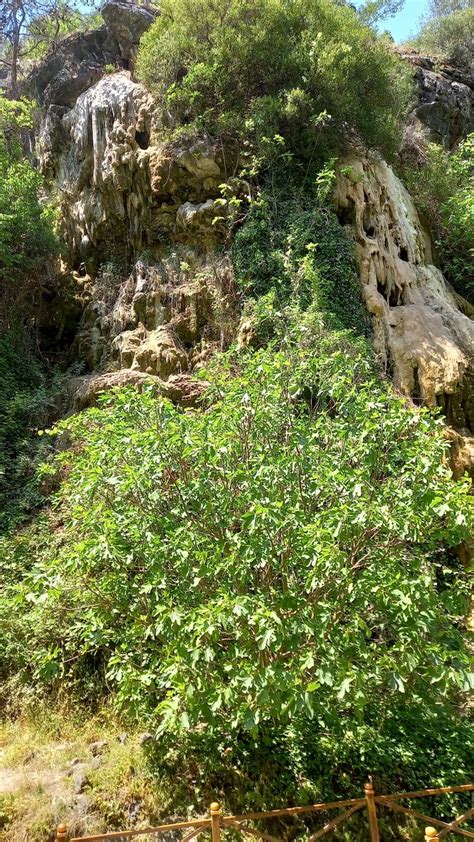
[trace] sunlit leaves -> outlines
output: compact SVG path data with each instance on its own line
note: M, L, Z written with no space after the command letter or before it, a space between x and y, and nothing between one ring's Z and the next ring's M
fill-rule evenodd
M465 658L459 623L465 604L465 578L443 547L457 544L468 534L470 517L466 487L451 480L441 428L424 410L414 412L377 380L366 352L341 335L318 336L308 318L298 329L305 339L281 352L264 351L220 361L205 409L184 413L150 393L121 392L100 407L60 424L79 445L57 457L68 471L57 501L68 537L53 552L40 556L25 584L25 601L34 598L35 610L52 617L58 601L68 600L68 622L59 653L44 639L35 645L33 655L38 681L53 656L63 663L62 671L81 670L81 658L105 658L107 679L122 705L153 720L156 728L178 730L200 726L254 730L266 723L284 724L299 716L336 721L344 711L362 717L367 705L383 699L387 708L402 694L428 699L433 681L440 699L465 683Z

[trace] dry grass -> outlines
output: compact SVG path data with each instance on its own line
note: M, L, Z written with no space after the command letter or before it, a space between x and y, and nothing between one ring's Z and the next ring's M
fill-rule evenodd
M42 712L34 718L23 718L13 722L7 721L0 724L0 839L10 842L53 842L55 827L64 820L74 834L90 833L159 822L168 801L148 769L138 733L134 731L124 735L119 723L104 716L93 717L86 721L77 721L72 715ZM90 783L81 794L75 794L72 770L74 766L84 770ZM90 744L100 740L108 741L98 760L91 751Z

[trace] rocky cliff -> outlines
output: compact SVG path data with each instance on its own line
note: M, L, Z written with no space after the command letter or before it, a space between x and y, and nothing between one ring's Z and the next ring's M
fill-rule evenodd
M140 377L181 378L217 348L225 347L236 333L239 317L231 265L223 251L216 204L220 185L236 169L236 160L205 136L163 145L154 122L153 102L147 90L133 79L133 65L138 39L155 14L146 7L110 0L103 6L104 27L64 40L60 54L49 57L33 72L28 85L45 108L38 139L40 166L59 197L66 260L85 302L74 348L91 373L77 385L76 406L90 402L110 371L110 382L140 381ZM452 291L435 264L429 230L423 225L405 188L383 160L353 154L338 181L335 200L341 224L348 226L356 244L364 302L372 318L375 348L398 389L417 403L441 406L456 434L458 466L466 467L473 453L471 434L474 429L474 328L468 306ZM434 140L449 148L474 127L472 73L436 66L432 59L410 54L419 95L406 130L423 141ZM182 393L194 394L188 383Z
M415 403L441 407L449 425L460 432L462 440L457 443L463 452L457 456L459 464L474 457L474 324L471 317L463 312L462 303L434 263L429 231L422 224L410 195L388 165L379 158L355 158L347 161L338 182L335 199L340 220L349 230L356 244L363 298L372 320L375 349L400 392L411 397Z
M474 71L472 67L458 67L437 61L436 59L413 52L407 53L401 52L401 56L413 67L415 84L417 89L417 99L407 122L408 132L418 134L423 140L442 144L446 149L450 149L465 136L474 130Z

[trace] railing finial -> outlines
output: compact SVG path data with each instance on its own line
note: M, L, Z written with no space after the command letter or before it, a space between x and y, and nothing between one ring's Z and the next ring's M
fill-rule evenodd
M429 826L425 828L425 842L437 842L438 838L438 835L437 830L433 827Z
M220 804L217 802L212 802L210 806L211 828L212 842L220 842Z
M56 838L57 842L66 842L67 838L67 828L66 824L62 823L58 825L56 833Z

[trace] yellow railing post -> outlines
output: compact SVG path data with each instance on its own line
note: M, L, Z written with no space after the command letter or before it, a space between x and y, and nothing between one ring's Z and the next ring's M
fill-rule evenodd
M425 828L425 842L438 842L438 835L437 830L433 827L429 826Z
M66 842L67 838L67 828L66 824L59 824L57 828L56 835L56 842Z
M212 842L220 842L220 806L218 802L213 802L210 806L211 828Z
M380 839L378 827L377 813L376 809L374 788L371 780L369 780L364 786L364 790L367 806L371 842L380 842Z

